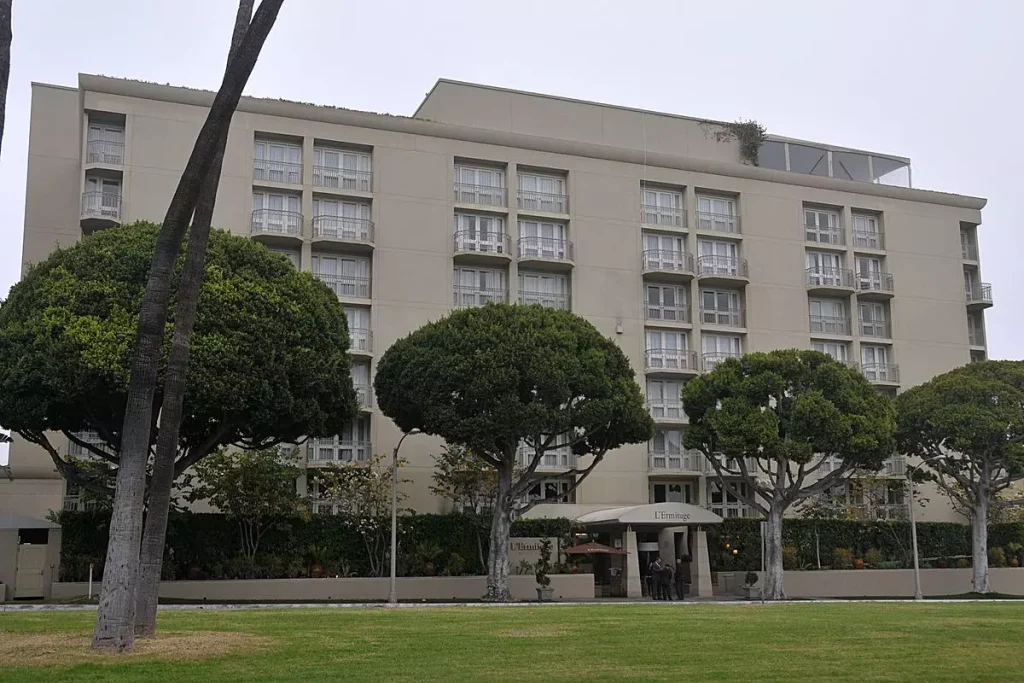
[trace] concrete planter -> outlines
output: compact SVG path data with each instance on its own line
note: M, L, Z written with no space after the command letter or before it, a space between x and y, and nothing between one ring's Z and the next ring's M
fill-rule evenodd
M553 593L554 589L550 586L538 586L536 589L539 601L543 602L551 600Z

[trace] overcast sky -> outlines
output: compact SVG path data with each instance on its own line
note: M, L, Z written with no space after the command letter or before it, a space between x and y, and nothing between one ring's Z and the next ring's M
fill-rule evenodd
M971 3L949 0L692 2L688 0L519 0L515 2L286 0L246 90L248 94L409 115L439 76L635 107L724 120L757 119L772 133L911 157L915 186L989 198L979 235L984 279L993 283L996 305L986 315L992 358L1021 358L1018 341L1024 305L1015 293L1024 291L1024 266L1016 231L1024 227L1024 133L1021 129L1024 75L1024 2L987 0ZM0 296L19 278L31 81L76 86L79 71L215 90L219 86L237 2L233 0L14 0L12 65L0 170L4 200L0 205Z

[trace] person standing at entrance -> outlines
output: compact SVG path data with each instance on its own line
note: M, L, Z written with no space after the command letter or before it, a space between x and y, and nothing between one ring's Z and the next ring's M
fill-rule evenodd
M674 574L674 569L670 563L667 562L662 565L662 570L659 576L664 600L672 600L671 592Z
M661 576L663 568L660 557L656 557L650 564L648 570L648 574L651 584L651 594L653 599L658 600L662 599L662 587Z

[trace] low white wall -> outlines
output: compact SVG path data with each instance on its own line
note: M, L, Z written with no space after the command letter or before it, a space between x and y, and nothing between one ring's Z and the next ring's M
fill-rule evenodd
M232 601L297 601L325 600L344 601L383 601L387 599L389 588L389 578L329 578L303 579L188 581L163 581L160 585L160 597L185 600ZM396 580L399 600L477 600L486 593L486 577L480 576L460 577L401 577ZM554 600L593 599L595 595L593 574L570 574L566 575L550 575ZM518 600L537 600L536 581L533 576L512 575L509 580L511 594ZM52 598L64 598L88 595L88 584L84 582L55 583L52 587ZM99 582L93 584L94 595L99 591Z
M787 596L792 598L906 597L911 598L914 594L914 579L913 570L863 570L784 571L784 584ZM943 596L964 594L972 591L972 569L921 569L922 592L924 596ZM991 591L999 593L1024 596L1024 568L989 568ZM738 593L744 573L735 572L720 574L716 594Z

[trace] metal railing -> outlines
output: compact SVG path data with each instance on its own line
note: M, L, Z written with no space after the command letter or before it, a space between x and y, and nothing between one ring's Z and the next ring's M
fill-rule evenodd
M64 510L69 511L78 511L78 512L95 510L101 507L99 500L88 498L84 498L79 495L67 495L63 497L62 506Z
M680 208L666 207L654 205L644 204L641 210L641 223L647 225L682 228L687 227L687 215L684 209Z
M680 349L654 348L645 350L645 368L653 370L685 371L698 372L696 351Z
M303 167L301 163L278 161L267 159L254 159L253 168L254 180L298 184L302 184Z
M885 245L884 234L879 231L858 230L854 229L853 233L854 237L854 248L860 248L875 249L880 250L885 249Z
M829 287L854 288L854 274L851 269L827 267L813 267L805 269L807 287Z
M658 420L685 421L687 418L680 398L670 399L665 399L647 398L647 404L650 415L653 419Z
M487 254L511 255L510 246L510 237L507 233L490 231L472 230L462 230L454 233L453 246L455 252L473 252Z
M344 275L333 273L324 273L314 271L312 274L323 282L339 297L361 298L365 299L370 297L370 277L365 277Z
M364 192L372 192L372 172L359 170L325 166L313 166L313 185L326 188Z
M978 249L976 244L966 244L962 243L962 256L963 260L978 261Z
M894 383L899 382L899 366L896 364L872 363L861 364L860 369L862 373L869 381L880 382L890 382Z
M507 206L507 188L498 186L469 184L456 182L454 186L454 201L461 203L489 206Z
M690 315L689 308L684 302L676 305L652 304L644 302L646 320L657 321L690 323Z
M505 288L485 288L455 285L453 289L453 298L455 307L468 307L483 306L489 303L503 303L508 301L508 290Z
M549 193L519 189L517 196L517 204L519 209L529 211L538 211L550 213L568 214L568 195L561 193Z
M519 289L519 302L523 304L537 304L547 308L559 310L570 310L570 301L568 296L564 294L556 294Z
M84 217L90 217L105 218L113 220L119 220L121 209L121 198L120 194L105 192L94 191L82 193L82 207L81 215Z
M985 346L985 339L983 330L979 328L968 327L969 339L969 344L973 346Z
M649 447L648 456L648 472L694 472L698 473L706 471L706 459L702 452L694 450L683 450L679 453L673 452L655 451Z
M736 359L740 358L742 354L731 352L710 352L702 354L703 372L709 372L726 360L735 358Z
M367 384L354 384L354 389L356 396L358 406L362 409L373 409L372 387Z
M694 273L694 259L692 254L683 251L671 250L647 249L642 252L642 265L644 270L653 271L683 273Z
M697 211L696 214L696 226L697 230L737 234L740 233L740 216L731 214L725 214Z
M337 239L351 242L368 243L374 242L374 222L368 219L327 215L313 216L312 223L313 238Z
M572 242L565 239L534 236L524 236L519 238L517 244L519 258L537 258L574 261L574 246Z
M965 298L967 303L990 303L993 301L992 296L992 285L988 283L975 283L965 286Z
M890 321L884 320L867 320L861 319L859 322L861 336L886 339L891 338L891 326Z
M372 456L372 444L368 441L333 439L311 439L307 451L307 465L312 466L319 466L334 463L367 462Z
M894 293L894 282L892 273L878 272L858 272L856 277L858 291L865 292Z
M94 431L82 431L73 433L78 439L103 452L109 454L115 454L114 448L108 444ZM79 458L90 458L97 457L91 450L68 439L67 448L67 454L72 457Z
M748 474L755 477L763 477L764 475L758 463L758 459L754 457L743 458ZM726 458L721 454L716 454L715 456L719 463L723 463L723 466L734 472L739 472L739 465L736 458ZM705 455L704 460L704 471L711 474L715 473L714 467Z
M745 313L743 309L709 309L709 308L700 307L701 324L707 324L741 328L745 327Z
M698 276L703 277L712 276L749 277L747 258L717 255L702 255L697 258Z
M116 165L122 165L124 160L124 143L112 141L94 140L87 140L86 163L102 163Z
M842 227L828 228L822 228L815 226L805 225L805 240L809 242L813 242L821 244L838 245L845 245L845 231Z
M252 212L251 223L251 231L253 235L284 235L301 237L302 231L303 217L302 213L273 209L257 209Z
M809 315L811 333L835 335L851 335L851 326L848 318L844 316Z
M885 476L905 476L906 472L906 458L903 456L896 455L885 460L881 472Z
M546 449L537 466L537 470L567 470L576 466L577 458L568 444L562 444ZM529 467L536 454L534 449L522 443L517 452L520 467L524 469Z
M349 328L350 351L368 353L373 352L373 339L372 330L365 328Z

